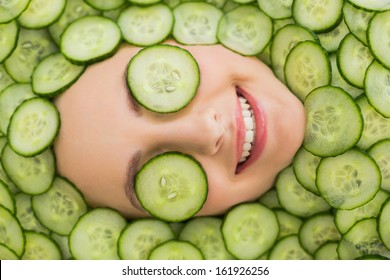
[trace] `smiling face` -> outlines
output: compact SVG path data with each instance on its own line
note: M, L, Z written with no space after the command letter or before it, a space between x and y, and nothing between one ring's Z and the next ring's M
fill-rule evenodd
M273 74L269 68L253 57L244 57L218 45L208 46L180 46L191 52L200 67L201 81L197 94L187 107L176 113L162 115L148 111L132 100L125 79L127 66L130 60L140 49L130 46L124 46L111 58L91 66L75 84L56 100L62 122L60 133L55 148L59 173L74 182L82 192L91 206L111 207L118 210L128 217L139 217L148 215L141 207L133 191L133 177L143 164L156 155L169 151L178 151L193 156L201 163L208 176L209 190L207 200L199 215L212 215L222 213L235 204L255 199L271 187L278 172L291 163L292 158L303 141L305 124L305 113L301 103ZM169 44L179 45L170 40Z

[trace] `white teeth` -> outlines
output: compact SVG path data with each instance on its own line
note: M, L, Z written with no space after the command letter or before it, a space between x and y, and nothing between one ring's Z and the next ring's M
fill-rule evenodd
M253 112L250 107L250 106L247 101L244 97L240 96L239 98L242 111L242 117L243 115L245 129L246 129L244 142L242 150L241 158L239 162L241 163L247 160L253 147L253 142L255 137L254 133L255 123Z

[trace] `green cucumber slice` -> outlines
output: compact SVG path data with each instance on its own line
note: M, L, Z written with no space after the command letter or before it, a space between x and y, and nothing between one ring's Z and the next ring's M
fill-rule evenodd
M81 216L87 212L87 205L82 195L72 183L64 178L60 177L56 177L53 182L50 189L46 192L32 197L32 208L36 216L42 224L52 231L61 235L68 235Z
M333 207L337 209L352 209L363 205L371 200L380 189L381 179L381 174L378 166L372 158L365 153L355 149L351 149L344 153L335 157L323 158L320 163L317 169L317 176L316 183L322 197Z
M0 244L0 260L18 260L20 259L13 250L12 250L3 244Z
M104 11L107 11L119 8L124 5L127 1L125 0L112 0L108 1L104 0L83 0L87 3L96 9Z
M10 178L20 190L27 194L36 195L46 192L51 186L55 175L55 158L52 149L48 149L42 153L33 157L28 157L20 156L11 149L9 145L6 145L2 153L1 159L4 169Z
M12 214L15 214L15 201L13 196L7 186L1 181L0 182L0 205L4 207L9 210Z
M30 231L25 231L26 243L26 248L24 253L21 259L26 260L61 260L62 258L61 252L56 242L46 234Z
M355 6L365 10L374 11L385 11L390 9L390 2L381 0L369 0L371 1L363 0L348 0L349 2Z
M143 49L130 60L127 71L127 82L132 94L140 105L149 110L160 113L169 113L176 112L186 107L195 96L200 82L200 72L198 64L190 52L182 48L165 44L148 47Z
M108 208L96 208L91 210L82 216L74 227L69 236L69 245L70 251L75 260L119 260L117 249L117 244L120 234L127 224L125 218L116 211Z
M268 16L257 7L252 5L241 5L230 11L225 13L220 21L217 34L218 39L221 44L230 49L243 55L255 55L261 53L270 42L273 34L273 24L271 18Z
M20 155L28 157L38 155L50 147L59 131L60 125L60 117L58 111L52 102L46 99L37 97L26 100L22 104L18 106L11 118L8 128L8 143L13 150Z
M174 22L174 18L171 10L166 4L157 4L149 6L131 6L121 12L117 21L118 24L122 32L124 39L130 44L141 46L148 46L162 42L171 34Z
M302 225L303 221L302 219L282 209L275 209L274 211L277 217L280 226L279 237L278 235L278 240L286 236L293 234L298 234L299 230Z
M303 147L315 155L321 157L336 156L346 151L354 146L360 139L363 129L363 117L358 107L352 97L341 88L330 86L325 86L313 90L307 97L304 104L307 117L306 132Z
M15 252L18 257L20 257L23 255L25 248L25 236L22 228L19 222L15 216L7 209L0 205L0 244L4 245Z
M339 260L339 257L337 252L338 242L331 241L321 245L315 252L313 256L315 260Z
M276 241L280 230L278 221L274 212L270 209L258 203L244 203L236 206L229 210L224 219L221 229L227 250L238 259L257 259L270 249Z
M386 191L390 193L390 139L385 139L378 142L372 146L371 147L368 151L369 155L375 160L379 167L381 172L382 177L381 188Z
M274 245L269 254L269 260L312 260L314 256L312 256L305 251L300 244L297 234L291 234L277 241L278 242Z
M1 3L0 10L0 23L6 23L18 17L27 7L30 1L31 0L8 0L10 1L5 1Z
M76 64L88 64L97 62L113 55L119 46L122 38L121 32L119 27L113 20L100 16L86 16L78 19L71 23L64 31L61 37L60 48L62 53L71 61Z
M202 207L206 200L208 192L208 186L207 177L200 163L190 156L175 152L168 152L156 156L151 159L140 169L135 178L135 192L143 208L152 215L166 221L175 222L186 220L194 216Z
M67 60L62 53L55 53L41 60L35 69L32 75L32 80L31 82L34 93L40 96L45 97L54 97L58 95L64 91L77 81L84 71L85 67L84 66L76 65Z
M380 212L377 219L378 227L378 233L381 240L386 247L390 250L390 238L389 234L390 224L390 199L387 199L383 204L381 208L380 207Z
M156 219L138 219L127 225L121 234L118 241L118 253L120 258L124 260L146 260L148 257L152 249L158 245L172 239L175 237L172 229L167 223Z
M390 27L390 11L379 13L375 14L369 24L368 30L367 32L369 48L376 59L387 68L390 69L390 35L388 31Z
M258 5L260 9L273 19L282 19L291 18L292 16L292 9L291 11L293 0L276 0L272 1L266 0L257 0Z
M11 22L4 24L0 24L0 32L1 36L0 43L0 63L1 63L11 54L15 47L17 42L19 31L18 25L17 25L16 21L11 21Z
M155 247L151 252L148 258L150 260L203 260L204 258L200 250L194 245L186 241L171 240L166 242Z

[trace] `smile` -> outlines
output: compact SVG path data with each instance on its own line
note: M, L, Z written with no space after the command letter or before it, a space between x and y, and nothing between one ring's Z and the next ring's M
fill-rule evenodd
M237 163L236 174L240 173L245 168L249 166L258 159L265 145L266 139L266 124L264 112L257 101L251 96L238 87L237 88L238 101L237 112L237 128L237 157L238 161Z

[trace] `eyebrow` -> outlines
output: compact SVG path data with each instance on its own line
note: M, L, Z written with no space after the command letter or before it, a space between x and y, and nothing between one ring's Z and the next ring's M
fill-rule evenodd
M138 167L140 163L141 155L141 151L136 151L130 159L129 162L127 169L127 173L126 180L124 187L126 195L133 207L141 211L145 211L144 210L136 197L134 181L135 181L135 176L138 170Z

